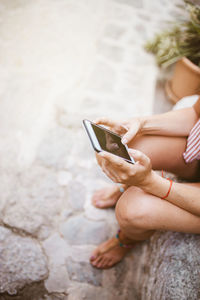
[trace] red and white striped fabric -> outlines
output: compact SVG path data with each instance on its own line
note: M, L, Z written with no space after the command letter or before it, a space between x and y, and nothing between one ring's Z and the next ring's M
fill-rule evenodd
M186 163L189 163L195 160L200 160L200 118L192 129L189 135L187 142L187 146L186 150L183 154L183 158L184 157Z

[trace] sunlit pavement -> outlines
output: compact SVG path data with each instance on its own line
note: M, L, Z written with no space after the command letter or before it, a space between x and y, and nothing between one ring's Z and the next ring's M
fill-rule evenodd
M0 137L1 171L0 189L1 193L0 210L1 225L0 230L0 292L12 294L21 293L21 299L70 299L104 299L109 300L138 299L139 287L134 285L141 269L131 254L117 267L107 271L100 271L92 268L88 261L92 249L98 244L114 234L117 228L113 210L102 211L91 206L90 200L92 192L109 182L97 167L92 150L81 124L83 118L95 119L100 116L122 119L152 113L155 85L158 71L153 58L143 50L144 42L160 28L167 27L165 20L174 20L181 11L176 5L179 1L117 0L79 0L75 1L59 0L20 0L16 1L0 0Z

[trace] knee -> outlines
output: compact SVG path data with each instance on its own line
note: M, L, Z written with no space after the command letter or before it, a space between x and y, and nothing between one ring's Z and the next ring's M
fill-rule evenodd
M122 195L117 204L116 207L115 214L116 212L116 217L120 226L120 228L125 230L131 227L139 230L141 229L145 229L149 230L152 229L150 225L151 225L153 217L153 213L154 209L152 201L150 201L151 196L145 193L141 190L137 188L133 187L131 187Z

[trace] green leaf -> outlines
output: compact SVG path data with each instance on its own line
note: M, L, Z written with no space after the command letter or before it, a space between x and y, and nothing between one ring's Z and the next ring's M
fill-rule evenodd
M195 5L189 1L185 1L188 13L188 17L184 19L172 24L170 29L155 35L155 36L152 40L147 42L144 46L147 51L155 55L156 61L159 66L167 67L174 63L179 59L185 56L198 66L200 65L200 5Z

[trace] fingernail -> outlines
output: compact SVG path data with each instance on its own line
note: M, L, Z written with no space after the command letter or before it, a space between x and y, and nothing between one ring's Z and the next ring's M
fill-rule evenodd
M95 259L95 256L91 256L90 259L93 260Z
M128 131L128 127L125 125L121 126Z
M122 142L123 144L127 144L127 139L125 138L121 140L123 141Z
M128 152L130 152L134 154L138 151L135 150L130 148L128 148Z
M99 152L99 155L103 157L104 156L104 152Z

